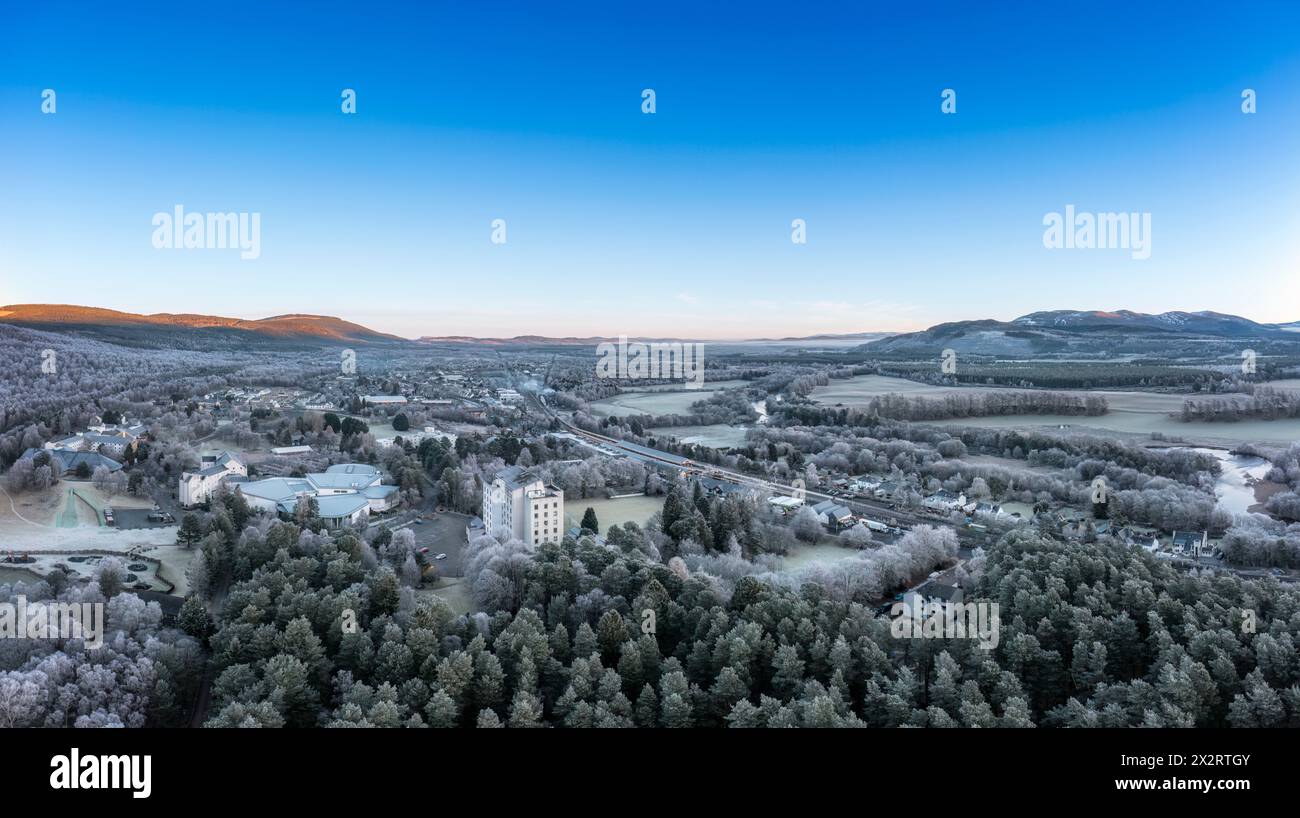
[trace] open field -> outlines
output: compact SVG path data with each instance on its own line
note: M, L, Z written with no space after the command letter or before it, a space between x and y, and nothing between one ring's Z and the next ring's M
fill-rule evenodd
M863 406L873 397L888 394L899 394L911 397L935 398L948 393L978 391L984 392L1017 391L1002 387L957 387L930 385L901 378L875 375L863 375L845 379L834 379L827 386L815 388L809 397L816 402L829 405Z
M1104 396L1110 405L1107 415L1092 417L1052 415L997 416L953 419L929 422L938 425L1030 429L1068 429L1093 433L1120 433L1147 436L1158 433L1174 438L1221 445L1231 445L1244 442L1284 445L1300 438L1300 419L1286 419L1273 421L1249 420L1233 423L1183 423L1169 415L1180 411L1187 395L1141 392L1096 390L1086 393ZM812 398L825 405L865 406L873 397L890 393L932 398L955 392L984 391L1017 391L1005 388L932 386L897 378L869 375L838 381L813 391ZM1291 383L1279 380L1275 385Z
M736 426L724 424L712 424L714 425L694 426L664 427L648 429L647 433L659 438L673 437L683 444L696 444L711 448L727 448L743 446L749 426Z
M597 498L583 499L577 498L565 501L565 529L579 525L586 509L591 506L594 510L603 535L612 526L632 521L643 527L652 514L662 510L665 497L661 496L653 497L639 495L613 499Z
M443 577L431 586L427 586L416 591L417 598L431 596L445 601L455 614L466 614L472 612L473 606L468 586L459 578L451 578Z
M824 565L831 564L862 553L861 551L825 542L816 544L800 543L793 547L783 559L785 570L790 571L797 571L815 565Z
M745 381L735 380L705 383L700 389L684 389L678 385L658 385L634 391L627 391L590 404L592 414L597 417L615 416L620 417L644 414L658 415L667 414L687 414L692 403L705 399L709 393L745 385Z
M1253 420L1234 423L1182 423L1159 413L1117 410L1113 409L1105 416L1084 418L1068 416L1036 415L990 417L932 421L935 425L998 428L1069 430L1102 435L1115 433L1148 436L1159 433L1171 439L1214 445L1231 446L1247 442L1283 446L1300 439L1300 419L1288 419L1273 421Z

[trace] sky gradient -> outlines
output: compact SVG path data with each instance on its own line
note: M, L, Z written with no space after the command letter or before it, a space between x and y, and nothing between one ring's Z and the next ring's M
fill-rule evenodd
M399 335L640 335L727 338L917 329L947 320L1012 317L1039 309L1219 310L1263 321L1300 321L1297 187L1300 177L1300 9L1295 4L1093 3L1084 5L932 3L788 4L546 4L388 3L299 5L134 3L128 8L52 2L7 5L0 13L0 303L72 303L142 312L196 312L246 317L298 312L333 314ZM261 257L243 262L236 251L155 250L151 218L180 204L188 210L261 213ZM1070 204L1083 211L1150 212L1152 257L1142 262L1121 251L1044 249L1043 217ZM357 115L339 111L343 88L357 90ZM807 245L789 240L794 218L807 220ZM1244 88L1258 92L1258 114L1240 111ZM940 113L944 88L957 91L957 114ZM57 114L41 113L41 91L57 91ZM507 220L507 244L489 241L495 218ZM656 90L657 113L641 113L643 88Z

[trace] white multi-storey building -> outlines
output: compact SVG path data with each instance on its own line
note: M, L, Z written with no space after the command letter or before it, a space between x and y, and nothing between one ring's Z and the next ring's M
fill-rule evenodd
M206 502L219 485L231 476L247 476L247 467L227 451L202 456L200 470L193 472L183 472L179 480L178 489L178 500L183 507L192 507Z
M516 538L531 547L548 542L559 542L563 537L564 498L562 490L546 484L536 472L513 466L501 470L484 490L482 515L485 532L490 535Z

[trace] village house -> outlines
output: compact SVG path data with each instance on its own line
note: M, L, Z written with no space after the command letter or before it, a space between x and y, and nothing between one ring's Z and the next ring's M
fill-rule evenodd
M1207 531L1174 531L1171 542L1174 551L1185 555L1196 557L1210 554Z
M824 526L832 532L838 531L852 526L855 522L853 514L850 509L831 500L827 500L816 504L812 508Z
M951 512L957 510L962 509L968 504L964 494L955 494L946 490L941 490L925 498L922 502L922 506L931 511L939 513Z

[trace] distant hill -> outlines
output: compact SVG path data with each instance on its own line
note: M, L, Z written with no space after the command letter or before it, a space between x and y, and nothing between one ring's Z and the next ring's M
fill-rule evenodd
M551 337L535 335L523 335L506 338L463 336L425 336L418 338L419 342L433 344L458 344L509 347L538 346L590 346L602 343L616 343L620 340L615 337ZM721 345L758 344L828 341L869 341L887 336L886 333L863 332L846 334L825 334L797 337L743 339L702 341L706 343ZM626 339L630 342L694 343L700 339L672 338L652 338L632 336Z
M478 345L508 347L541 346L581 346L594 345L606 342L617 343L618 338L584 337L550 337L534 335L522 335L505 338L462 336L423 336L415 340L421 343L448 345Z
M1126 310L1112 311L1055 310L1031 313L1006 322L989 319L943 323L923 331L897 335L872 343L869 348L871 353L931 354L946 348L970 354L1000 356L1114 352L1156 352L1180 341L1234 343L1252 339L1294 341L1300 324L1263 324L1238 316L1209 311L1148 314Z
M1188 312L1174 311L1157 314L1147 314L1124 310L1114 312L1057 310L1032 313L1015 319L1012 323L1026 326L1076 330L1097 329L1189 333L1211 336L1242 337L1253 337L1279 329L1279 325L1261 324L1239 316L1210 311Z
M330 316L291 314L251 320L194 314L138 314L75 305L24 304L0 306L0 322L49 331L70 332L96 337L115 342L149 346L182 342L184 346L205 346L204 341L219 344L241 341L263 344L288 343L367 343L400 342L404 339L372 330L360 325Z

